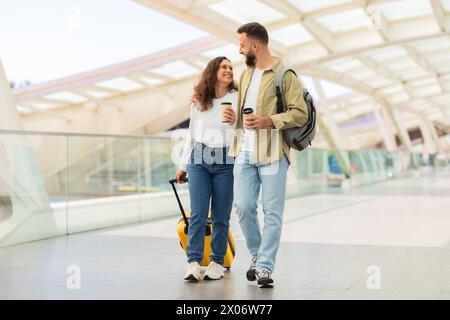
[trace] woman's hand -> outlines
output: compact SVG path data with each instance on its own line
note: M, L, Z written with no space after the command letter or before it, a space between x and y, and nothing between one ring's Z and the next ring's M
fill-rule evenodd
M227 124L233 125L236 119L236 117L235 112L231 109L233 108L226 107L228 108L224 108L224 109L222 112L222 118L225 123L229 123Z
M180 183L185 183L186 174L187 174L186 172L182 170L178 170L176 173L176 179L177 183L182 184Z

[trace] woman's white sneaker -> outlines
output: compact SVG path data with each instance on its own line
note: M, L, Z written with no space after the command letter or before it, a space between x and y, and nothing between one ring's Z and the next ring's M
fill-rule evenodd
M222 278L224 274L224 270L223 266L213 261L211 261L204 275L204 280L218 280Z
M200 279L200 266L198 262L193 262L188 264L186 273L184 279L185 280L194 280L196 281Z

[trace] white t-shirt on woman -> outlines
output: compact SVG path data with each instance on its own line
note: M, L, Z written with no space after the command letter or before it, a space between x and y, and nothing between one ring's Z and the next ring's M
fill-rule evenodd
M236 90L228 93L223 97L212 100L212 107L208 110L201 112L198 108L198 103L192 104L191 106L189 130L186 138L182 156L179 167L179 170L187 171L187 166L190 160L190 156L196 142L205 144L209 147L216 148L226 147L230 146L234 128L235 128L236 122L232 125L222 122L221 107L221 102L231 102L234 112L237 113L237 100L238 96Z

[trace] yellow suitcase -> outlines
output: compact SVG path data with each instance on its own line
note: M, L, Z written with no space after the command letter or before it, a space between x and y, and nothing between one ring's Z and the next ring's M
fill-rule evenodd
M177 180L173 179L168 182L172 185L182 216L183 217L179 220L178 227L178 233L181 247L186 253L186 249L188 238L188 230L190 211L185 212L180 200L178 193L175 186L176 181ZM204 252L202 261L200 263L201 266L208 266L210 261L209 262L209 257L211 253L211 237L213 230L212 225L211 212L209 212L209 216L206 222L205 236L204 241ZM235 245L233 237L230 228L228 231L228 238L227 251L224 257L224 262L223 267L228 269L230 268L235 256ZM184 182L188 182L187 177Z

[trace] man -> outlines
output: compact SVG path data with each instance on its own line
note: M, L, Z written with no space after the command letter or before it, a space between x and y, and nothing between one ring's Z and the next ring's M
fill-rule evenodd
M250 281L257 281L258 287L269 288L275 284L271 276L275 267L275 260L280 240L286 185L286 177L289 164L289 147L281 134L283 129L300 126L306 123L308 116L307 106L302 96L303 87L297 77L289 71L283 78L283 96L286 107L286 112L277 114L276 96L274 88L275 75L283 66L281 59L273 56L268 49L269 40L267 31L260 23L249 23L241 26L238 31L240 42L240 54L244 54L248 68L241 75L239 87L237 122L229 154L235 158L234 176L235 182L235 201L240 225L243 231L248 249L253 258L246 277ZM262 201L264 216L264 227L261 233L257 215L257 204L260 188L262 192ZM254 114L243 117L243 108L253 108Z

